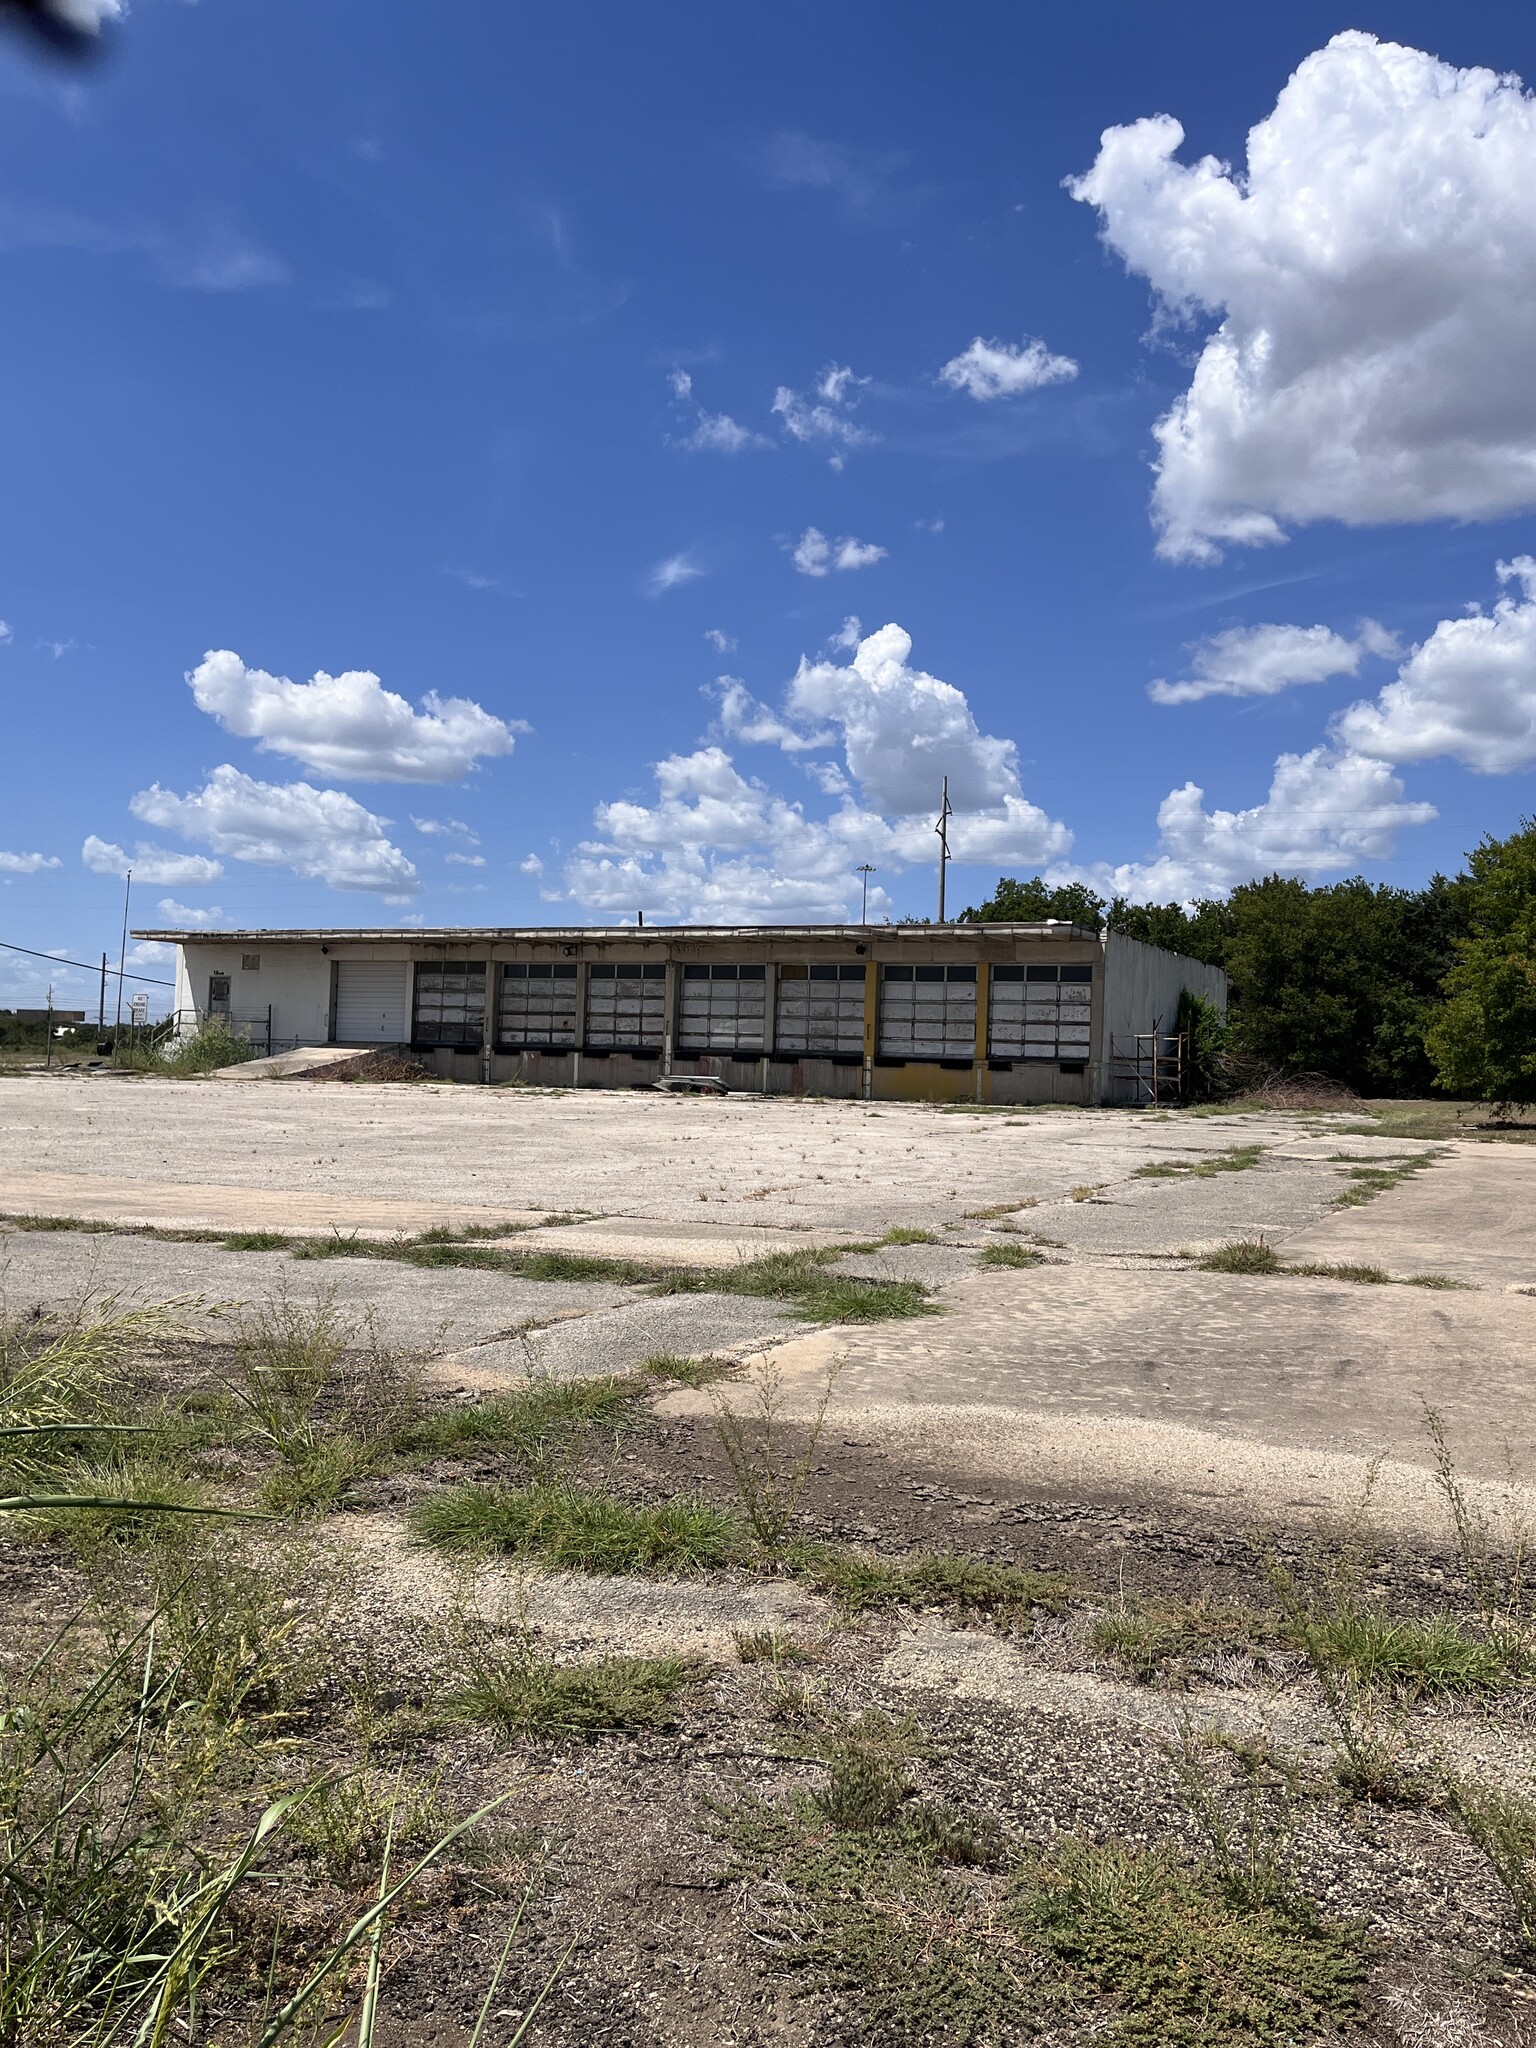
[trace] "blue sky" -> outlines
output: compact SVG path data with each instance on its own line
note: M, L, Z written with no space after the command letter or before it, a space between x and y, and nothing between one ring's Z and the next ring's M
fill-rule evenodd
M1472 67L1536 80L1536 21L1516 6L1290 8L852 4L514 9L483 0L432 8L289 0L135 0L88 71L0 48L0 615L0 688L10 741L0 766L0 938L89 958L112 944L130 857L137 922L260 925L827 919L857 905L856 864L872 860L878 913L929 912L939 775L958 797L953 904L1036 868L1149 897L1211 893L1268 868L1414 884L1536 807L1536 530L1536 229L1524 226L1536 167L1532 102ZM45 964L0 964L0 1000L37 1000Z

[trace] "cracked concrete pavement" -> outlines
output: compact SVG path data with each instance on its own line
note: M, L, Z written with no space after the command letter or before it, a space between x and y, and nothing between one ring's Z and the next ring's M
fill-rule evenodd
M1536 1267L1536 1153L1517 1147L1360 1137L1357 1115L1156 1116L1115 1111L983 1112L905 1105L287 1083L229 1091L169 1082L0 1081L0 1211L88 1217L129 1215L221 1229L389 1229L391 1204L416 1228L477 1217L516 1244L703 1266L733 1264L761 1250L877 1242L887 1230L921 1228L938 1240L851 1254L842 1271L923 1280L943 1313L913 1321L809 1331L776 1302L706 1293L660 1299L634 1288L350 1259L317 1263L122 1234L3 1232L0 1265L10 1308L116 1292L254 1301L278 1288L325 1292L404 1348L432 1352L464 1385L495 1386L534 1371L618 1370L659 1349L774 1358L791 1405L809 1413L831 1361L841 1360L835 1417L912 1461L1037 1493L1166 1501L1229 1523L1263 1513L1299 1519L1352 1503L1378 1455L1378 1504L1407 1528L1436 1514L1422 1421L1424 1396L1444 1412L1469 1481L1496 1507L1509 1462L1536 1454L1526 1417L1536 1323ZM1236 1236L1260 1235L1294 1261L1378 1265L1399 1278L1428 1271L1462 1283L1454 1291L1200 1273L1181 1254ZM1336 1208L1353 1160L1431 1159L1432 1164L1361 1208ZM986 1244L1033 1244L1049 1263L1026 1271L977 1265ZM664 1403L682 1413L701 1402L681 1390Z

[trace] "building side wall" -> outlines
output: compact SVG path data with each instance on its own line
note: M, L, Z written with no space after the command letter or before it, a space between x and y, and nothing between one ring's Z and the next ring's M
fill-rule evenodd
M181 947L177 973L177 1009L202 1014L207 1010L210 976L228 973L231 985L230 1012L236 1020L259 1019L264 1024L270 1004L274 1041L291 1040L303 1044L325 1044L330 1028L331 962L318 945L258 945L253 942L222 943L215 939L205 943L187 942ZM242 959L253 952L261 962L256 970L243 968ZM394 957L406 957L405 948L395 948Z
M1102 1077L1100 1100L1118 1099L1112 1064L1115 1052L1139 1033L1173 1030L1182 993L1187 989L1226 1011L1229 987L1225 971L1111 930L1104 934L1104 997L1102 1005L1102 1045L1098 1052Z

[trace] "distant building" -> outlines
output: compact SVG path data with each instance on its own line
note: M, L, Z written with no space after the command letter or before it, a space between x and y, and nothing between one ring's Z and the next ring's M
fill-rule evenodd
M729 1087L763 1093L1004 1103L1142 1100L1134 1041L1171 1032L1185 989L1225 1009L1226 977L1220 970L1113 932L1052 923L888 926L378 929L136 932L178 946L176 1007L186 1020L224 1015L266 1049L313 1043L408 1047L446 1078L578 1087L634 1087L667 1075L716 1076Z

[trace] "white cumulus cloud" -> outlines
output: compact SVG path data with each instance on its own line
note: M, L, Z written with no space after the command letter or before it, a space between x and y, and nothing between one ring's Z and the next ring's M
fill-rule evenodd
M1447 756L1486 774L1507 773L1536 764L1536 558L1521 556L1496 565L1500 581L1519 585L1519 595L1501 595L1488 615L1475 608L1468 616L1441 622L1427 640L1413 651L1374 701L1353 704L1335 720L1335 736L1343 745L1384 761L1407 762Z
M816 526L808 526L792 548L792 560L799 573L819 579L833 572L847 571L869 566L886 557L887 550L881 545L861 541L849 535L830 541Z
M160 913L172 926L205 928L220 923L224 914L220 905L201 908L188 906L170 896L161 899L158 906Z
M23 853L0 851L0 873L11 874L32 874L51 868L58 868L62 863L58 856L48 856L38 852Z
M509 755L522 725L502 721L471 700L426 693L419 712L367 670L334 675L319 671L305 684L249 667L230 650L210 650L187 678L197 704L229 732L257 742L261 750L290 756L320 774L369 781L444 782L462 780L481 756Z
M204 884L219 880L225 872L220 861L199 855L184 855L140 841L131 855L120 846L92 834L87 836L82 846L82 862L90 871L124 878L131 868L135 880L170 887Z
M721 730L742 745L769 745L793 756L841 745L844 761L806 764L813 781L836 806L821 818L741 770L725 747L711 743L656 763L656 801L621 800L598 807L595 835L564 866L566 894L596 909L620 914L638 909L695 923L844 917L859 900L858 864L872 860L887 874L936 859L934 824L945 773L954 809L949 844L960 861L1045 863L1066 858L1072 834L1023 794L1013 743L981 733L962 691L910 665L911 639L898 625L889 625L857 641L848 662L803 660L777 712L759 702L736 677L718 683ZM889 902L883 891L870 892L878 914Z
M966 349L945 363L938 374L941 382L981 403L1008 397L1076 378L1079 366L1073 359L1051 353L1042 341L1032 338L1020 345L976 337Z
M1393 637L1374 621L1365 620L1353 641L1321 624L1308 627L1268 624L1228 629L1198 643L1191 649L1191 677L1173 683L1160 678L1148 685L1148 695L1156 702L1167 705L1194 702L1212 696L1250 697L1275 695L1296 684L1322 683L1338 675L1357 675L1364 656L1389 657L1401 651Z
M1287 526L1328 518L1355 524L1498 517L1536 503L1536 385L1529 368L1536 319L1536 107L1518 79L1481 68L1458 69L1422 52L1349 30L1306 58L1249 136L1245 171L1206 156L1192 165L1176 161L1185 131L1168 113L1104 131L1096 163L1068 189L1100 211L1105 242L1151 285L1165 319L1217 318L1186 391L1159 423L1154 516L1170 559L1215 560L1223 545L1281 541Z
M1401 829L1430 822L1436 815L1433 805L1407 801L1401 781L1380 761L1321 745L1304 754L1283 754L1277 759L1269 792L1262 803L1239 811L1205 808L1203 790L1192 781L1169 793L1158 810L1159 849L1150 861L1074 871L1100 888L1142 902L1220 897L1242 882L1274 872L1316 880L1356 869L1361 861L1391 858Z
M336 889L413 893L419 885L414 865L387 837L386 823L343 792L316 788L304 782L276 785L259 782L226 763L214 769L203 789L180 796L156 784L132 797L129 808L143 821L208 846L216 854L263 866L286 867L304 878L324 881ZM206 862L213 872L203 876L154 876L167 881L218 878L218 862Z

